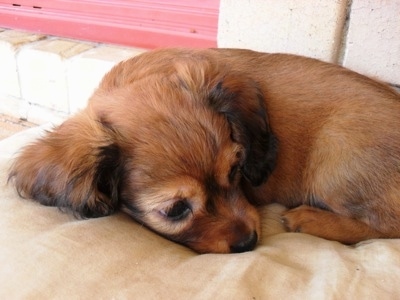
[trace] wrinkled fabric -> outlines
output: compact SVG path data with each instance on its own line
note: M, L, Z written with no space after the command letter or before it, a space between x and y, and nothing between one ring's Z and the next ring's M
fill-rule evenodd
M20 198L11 185L7 184L7 174L13 157L20 147L40 136L44 129L39 127L15 135L0 142L0 299L7 299L312 299L400 299L400 239L366 241L354 246L348 246L304 234L294 233L285 233L279 220L279 214L284 208L278 205L271 205L263 209L263 236L261 242L255 251L239 254L209 254L199 255L186 248L160 237L134 221L123 213L101 218L81 220L56 208L43 206L34 202Z

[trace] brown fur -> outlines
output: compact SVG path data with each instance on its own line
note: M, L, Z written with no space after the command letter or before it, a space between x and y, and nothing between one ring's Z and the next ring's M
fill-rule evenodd
M240 252L254 249L260 234L260 221L256 209L250 202L257 205L278 202L290 208L282 217L289 230L303 232L345 243L352 243L371 238L400 238L400 96L387 86L338 66L298 56L281 54L265 54L246 50L224 49L195 50L181 49L165 49L150 52L120 63L106 75L85 110L74 116L32 145L25 148L15 162L10 174L20 194L45 204L69 208L85 218L108 215L120 207L137 220L165 237L188 246L199 252Z

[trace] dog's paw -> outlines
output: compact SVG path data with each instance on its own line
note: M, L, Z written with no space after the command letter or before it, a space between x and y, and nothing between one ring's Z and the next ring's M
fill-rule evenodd
M320 209L305 205L303 205L293 209L289 210L283 213L281 218L282 222L285 227L287 231L294 232L298 232L312 234L316 235L316 234L323 225L323 217L326 212Z

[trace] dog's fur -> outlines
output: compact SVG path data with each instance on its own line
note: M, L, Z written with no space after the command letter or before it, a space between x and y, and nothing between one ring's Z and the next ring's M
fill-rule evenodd
M224 49L193 50L183 49L165 49L146 53L119 64L106 75L85 109L33 144L24 149L13 165L10 176L22 196L35 199L43 204L70 208L83 217L107 216L120 207L137 220L165 237L190 247L199 252L240 252L254 249L260 235L260 220L255 207L249 203L260 205L276 201L290 208L282 217L289 231L298 231L346 243L355 243L365 239L400 237L400 95L387 86L338 66L299 56L280 54L264 54L246 50Z

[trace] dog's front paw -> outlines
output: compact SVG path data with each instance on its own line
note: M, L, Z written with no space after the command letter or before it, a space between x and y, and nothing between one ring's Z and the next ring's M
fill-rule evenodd
M289 210L283 213L281 219L283 224L288 231L293 232L299 232L317 235L316 233L321 229L321 226L324 226L323 221L323 216L326 212L320 209L305 205L303 205L293 209Z

